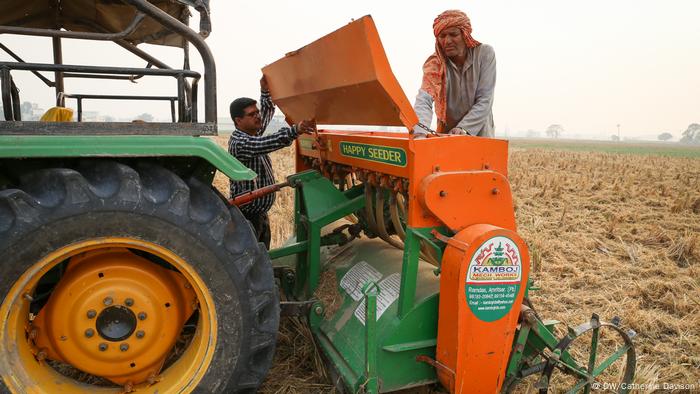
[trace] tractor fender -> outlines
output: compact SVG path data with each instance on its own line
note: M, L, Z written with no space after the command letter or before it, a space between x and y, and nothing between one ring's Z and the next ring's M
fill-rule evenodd
M140 157L198 157L203 159L232 180L250 180L255 178L256 174L218 145L211 139L193 136L147 135L136 135L132 136L116 135L28 135L18 136L0 136L0 159L61 158L83 158L94 157L103 158L108 157L117 158Z

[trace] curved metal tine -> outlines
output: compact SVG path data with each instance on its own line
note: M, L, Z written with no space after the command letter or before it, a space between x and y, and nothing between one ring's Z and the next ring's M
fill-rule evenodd
M431 247L427 244L421 240L420 243L420 258L429 263L433 265L438 266L438 262L432 251ZM397 212L392 214L392 221L395 220L394 216L406 218L407 214L407 209L405 203L405 197L400 192L396 192L395 197ZM395 224L394 227L399 228L403 231L403 237L400 233L399 236L404 242L405 238L405 232L402 227Z
M384 218L385 210L385 201L384 192L383 188L379 187L376 190L376 195L377 195L375 211L376 215L376 220L377 228L379 232L379 236L385 241L391 245L399 249L403 249L404 247L403 242L398 241L390 236L387 231Z
M391 196L389 201L390 213L391 220L395 230L402 242L405 242L406 235L399 214L398 200L397 196L398 192L393 192Z
M364 182L365 206L365 213L369 230L376 235L378 233L377 226L375 221L374 208L374 204L373 187L368 181Z
M439 266L439 262L438 262L436 257L433 253L432 247L422 240L420 242L421 258L422 258L427 262L437 267Z
M399 193L401 198L400 203L398 206L400 215L405 218L407 217L407 211L406 207L405 202L406 197L403 194ZM398 198L397 201L399 201Z

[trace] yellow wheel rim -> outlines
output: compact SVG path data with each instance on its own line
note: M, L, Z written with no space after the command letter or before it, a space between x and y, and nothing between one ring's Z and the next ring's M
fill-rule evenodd
M189 345L174 363L150 381L126 386L130 389L148 388L149 392L168 393L190 392L198 385L211 363L217 338L217 318L213 299L207 286L192 266L168 249L150 242L128 238L111 237L88 240L63 247L51 253L30 267L14 284L0 307L0 370L7 386L12 392L33 393L118 393L124 391L124 387L101 387L82 383L60 374L45 362L37 360L37 348L30 339L29 309L32 296L41 277L58 264L70 258L79 258L85 254L129 248L143 251L158 257L176 268L197 297L199 316L196 330Z

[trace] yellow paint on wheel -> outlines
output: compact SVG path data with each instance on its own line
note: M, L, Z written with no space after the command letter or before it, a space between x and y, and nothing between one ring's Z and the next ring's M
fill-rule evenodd
M217 320L213 299L205 283L192 266L171 251L153 243L127 238L99 238L66 246L53 252L27 270L11 288L0 308L0 370L4 381L13 393L119 393L122 387L101 387L80 383L57 372L44 359L58 360L121 385L133 383L136 390L148 386L150 392L167 393L182 393L192 391L207 371L213 357L217 336ZM37 316L30 316L29 307L39 279L51 269L68 258L70 263L48 301ZM199 310L197 328L189 346L172 365L160 372L164 361L194 307ZM128 249L142 251L158 257L175 268L178 272L162 267Z

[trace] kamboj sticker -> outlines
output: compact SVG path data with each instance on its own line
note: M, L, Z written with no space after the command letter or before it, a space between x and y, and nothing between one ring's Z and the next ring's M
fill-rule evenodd
M520 288L522 276L522 261L520 251L516 243L510 238L503 236L495 236L482 243L471 258L467 273L465 286L466 300L471 311L478 319L488 322L499 320L509 312L516 298Z

